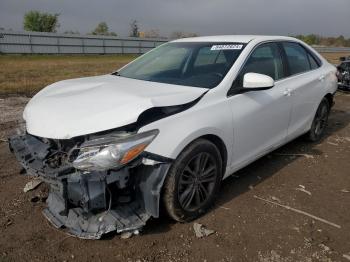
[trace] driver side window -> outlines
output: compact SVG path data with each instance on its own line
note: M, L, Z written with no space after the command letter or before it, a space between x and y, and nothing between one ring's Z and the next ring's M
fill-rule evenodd
M284 77L284 73L282 59L280 54L279 49L276 43L267 43L261 45L255 49L249 58L241 71L235 81L235 87L243 87L243 78L246 73L257 73L267 75L274 79L275 81L280 79Z

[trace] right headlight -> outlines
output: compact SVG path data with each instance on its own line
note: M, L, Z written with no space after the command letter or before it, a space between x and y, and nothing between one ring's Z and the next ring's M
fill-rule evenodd
M86 142L81 145L77 158L73 162L73 166L78 169L90 171L101 171L120 167L131 161L141 154L144 150L153 140L159 133L158 129L149 131L124 137L113 137L113 136L91 140Z

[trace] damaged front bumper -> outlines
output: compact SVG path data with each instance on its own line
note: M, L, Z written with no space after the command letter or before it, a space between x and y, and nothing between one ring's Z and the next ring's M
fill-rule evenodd
M98 239L104 234L113 231L119 232L137 230L143 227L149 218L159 216L159 210L160 192L168 170L171 160L145 153L127 165L117 170L99 171L82 171L74 168L67 159L63 161L62 151L55 149L53 151L50 141L27 134L23 134L9 138L9 147L28 175L37 175L51 187L47 201L47 207L43 212L46 218L57 228L65 228L67 233L81 238L92 239Z

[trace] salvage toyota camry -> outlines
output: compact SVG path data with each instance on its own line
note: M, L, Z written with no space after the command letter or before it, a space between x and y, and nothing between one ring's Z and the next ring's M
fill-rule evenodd
M337 86L336 69L308 45L294 38L265 36L213 36L177 40L161 45L113 73L106 75L60 81L43 89L32 98L24 110L25 130L21 133L8 139L10 148L28 175L38 176L51 187L44 215L53 225L81 238L95 239L110 231L124 232L141 229L151 217L158 218L162 206L175 221L185 222L192 220L204 213L212 204L223 179L262 156L303 134L312 141L318 141L323 135Z

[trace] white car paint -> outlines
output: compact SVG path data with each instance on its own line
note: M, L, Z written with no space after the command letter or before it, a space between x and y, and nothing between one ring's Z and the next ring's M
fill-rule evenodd
M270 87L274 86L274 80L269 76L256 73L248 73L244 75L243 84L244 87L247 88L257 88L257 83L258 85L258 87Z
M140 113L151 107L177 105L192 101L208 91L195 105L186 110L143 126L138 133L158 128L159 134L146 149L148 152L175 159L186 146L199 137L207 135L214 135L222 140L227 150L227 164L225 177L267 153L308 131L318 106L324 96L335 92L337 87L335 74L336 69L315 51L299 40L290 37L268 36L211 36L176 40L176 42L237 42L246 44L245 48L220 84L212 89L186 87L129 79L113 76L104 76L62 81L52 85L39 92L29 103L24 113L28 133L38 136L62 139L119 127L136 121ZM323 64L317 69L276 81L272 89L253 91L227 96L228 92L240 69L256 46L262 43L273 41L290 41L299 43L313 51ZM261 81L260 76L250 75L250 82Z
M140 114L147 109L154 107L175 105L187 103L197 98L208 90L204 88L190 88L183 86L168 85L156 83L118 77L111 75L98 76L61 81L48 86L33 97L25 108L23 116L26 121L27 130L30 134L42 137L57 139L68 139L73 137L102 131L126 125L135 122Z
M177 40L181 41L200 41L207 42L211 41L244 42L248 44L222 82L215 88L210 90L197 105L182 113L158 121L142 128L140 132L156 128L160 130L159 136L148 146L147 151L160 154L172 158L176 158L186 145L198 137L210 134L217 136L222 139L226 147L228 159L224 178L243 167L306 132L310 129L317 108L324 96L328 94L334 94L337 88L337 83L335 74L336 70L334 66L329 63L313 49L295 38L274 36L245 36L241 38L237 36L228 37L218 36ZM228 98L227 93L242 66L253 49L261 43L271 41L290 41L299 43L313 51L322 62L321 67L316 70L293 76L277 81L272 89L239 94ZM181 122L181 126L173 132L173 125ZM311 80L315 85L309 85Z

